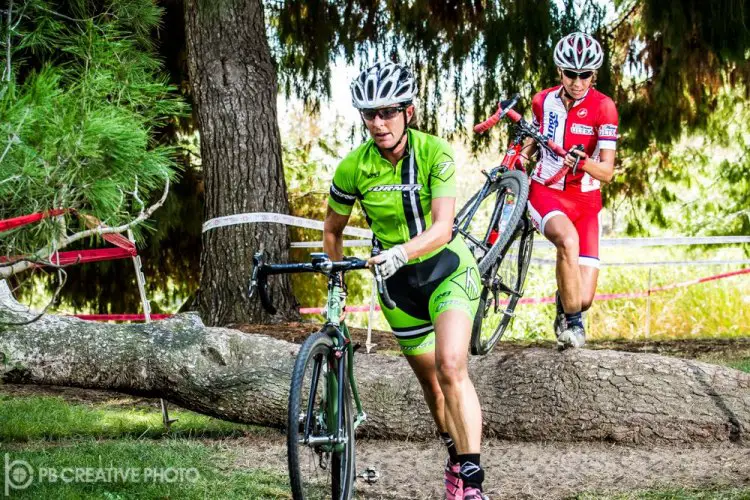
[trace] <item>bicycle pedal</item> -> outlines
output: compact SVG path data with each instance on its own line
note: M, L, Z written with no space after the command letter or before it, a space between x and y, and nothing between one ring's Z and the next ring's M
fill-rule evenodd
M377 482L380 477L380 473L373 468L367 468L356 476L365 480L368 484L372 484Z

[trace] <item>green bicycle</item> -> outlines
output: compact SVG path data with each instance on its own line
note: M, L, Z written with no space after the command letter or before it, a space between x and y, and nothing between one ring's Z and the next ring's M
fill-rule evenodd
M257 290L264 308L271 314L277 312L268 293L268 275L314 272L326 275L328 279L328 297L326 307L326 322L320 330L307 338L299 350L293 370L289 397L287 430L288 465L293 499L330 498L336 500L354 498L355 458L354 436L356 428L367 419L360 401L354 374L354 349L348 327L339 321L342 311L341 294L343 290L343 272L366 268L366 260L349 258L335 263L324 253L312 253L310 263L267 264L263 252L255 253L250 288L250 297ZM375 278L384 303L387 307L396 307L389 296L382 277L376 272ZM356 407L356 418L352 410L352 396Z

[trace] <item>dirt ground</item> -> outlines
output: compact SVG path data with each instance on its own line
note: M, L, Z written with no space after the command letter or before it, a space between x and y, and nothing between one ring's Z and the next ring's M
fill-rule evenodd
M601 443L531 443L488 440L483 443L482 462L487 471L487 493L493 498L553 499L570 497L583 492L590 492L593 498L652 489L708 489L728 487L745 488L750 499L750 445L724 444L715 445L634 447ZM371 499L442 498L442 465L446 457L444 447L436 441L424 442L357 440L357 469L374 468L381 476L373 485L357 480L357 497ZM655 353L701 359L737 359L750 357L750 339L712 339L696 341L629 342L595 342L591 347ZM244 468L270 468L286 475L286 450L284 434L273 429L263 432L250 431L245 437L221 440L220 444L236 453L236 466ZM67 388L15 385L0 385L0 394L21 396L36 395L55 395L74 403L148 407L159 412L158 400L131 397L109 392ZM276 325L261 332L258 325L244 329L299 343L316 328L308 323L299 323L280 328ZM389 332L374 332L373 338L380 349L397 350ZM552 343L502 343L498 348L505 349L546 346L553 347ZM364 344L366 331L358 330L353 333L355 340Z
M750 498L750 445L725 444L696 446L674 446L636 447L598 443L534 443L487 440L483 443L482 464L487 470L486 486L488 495L494 499L549 499L566 498L585 492L591 493L593 498L605 498L609 495L628 493L651 489L710 489L727 487L745 488ZM442 499L442 466L446 458L445 448L437 441L407 441L357 440L357 471L373 468L381 477L372 485L359 478L356 485L358 499ZM262 468L274 470L283 475L287 473L285 436L281 431L270 430L250 431L243 437L204 441L220 445L236 456L234 467L250 469ZM103 404L126 407L147 407L156 412L160 411L158 400L125 396L113 392L58 387L13 385L0 385L0 394L19 396L43 395L60 397L75 404Z
M750 447L723 445L695 447L629 447L600 443L515 443L493 440L483 442L482 464L486 469L486 493L493 499L546 499L565 498L588 491L598 498L647 489L705 489L721 487L750 488ZM442 499L442 466L447 456L444 447L437 442L406 442L357 440L357 468L359 472L372 467L381 475L378 481L369 485L359 478L356 485L358 498L379 499ZM241 467L257 467L259 463L286 473L286 451L284 435L244 438L226 444L238 453L237 465Z

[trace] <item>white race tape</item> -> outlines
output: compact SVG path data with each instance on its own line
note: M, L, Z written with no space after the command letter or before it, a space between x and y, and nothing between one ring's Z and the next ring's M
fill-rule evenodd
M718 236L716 237L690 237L638 238L612 238L600 240L600 247L648 247L671 246L684 246L714 244L731 244L750 243L750 236ZM538 237L534 243L534 247L545 248L551 248L554 246L548 241Z
M608 247L639 247L662 246L679 246L692 245L715 244L731 244L750 243L750 236L717 236L715 237L675 237L653 238L623 238L601 239L600 246Z
M372 247L372 240L362 240L360 239L356 240L343 240L343 247ZM290 245L291 248L322 248L323 244L319 241L309 241L307 242L292 242Z
M644 247L719 244L731 244L750 243L750 236L717 236L715 237L676 237L654 238L613 238L600 240L600 247ZM323 231L323 222L305 218L281 214L265 212L253 212L215 218L203 223L203 232L220 227L224 227L238 224L257 223L275 223ZM347 227L344 231L344 235L355 236L367 240L353 240L345 241L344 245L348 247L362 246L367 247L371 246L372 232L368 229L352 227ZM294 242L291 247L298 248L319 248L323 244L319 242ZM537 238L533 246L540 248L551 248L553 244L541 238Z
M202 231L204 233L212 229L240 224L257 223L275 223L323 231L323 222L300 217L274 213L262 212L255 212L219 217L210 220L204 223ZM344 231L344 235L356 236L362 238L372 238L372 232L366 229L353 227L347 227ZM370 243L368 240L368 247Z
M661 261L639 262L600 262L600 267L645 267L668 266L685 266L692 265L699 266L722 265L750 265L750 260L695 260L693 261ZM556 261L551 259L546 259L532 258L531 262L538 265L547 265L552 266L556 265Z

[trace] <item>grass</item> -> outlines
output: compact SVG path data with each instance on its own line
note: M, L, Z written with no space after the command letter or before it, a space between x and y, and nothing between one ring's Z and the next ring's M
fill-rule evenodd
M624 494L582 493L571 498L578 500L677 500L745 500L750 499L750 489L746 488L736 488L727 487L723 488L714 488L697 490L693 489L678 489L646 490Z
M727 365L738 370L748 373L750 373L750 358L745 358L740 360L734 361L727 363Z
M104 405L97 406L69 404L59 397L36 396L21 398L0 395L0 442L17 442L37 440L58 440L84 437L95 438L145 437L152 438L161 437L165 431L162 424L160 412L147 408L120 408ZM179 419L172 425L171 432L172 437L219 437L238 436L244 434L246 426L223 421L188 411L172 409L170 417Z
M243 470L233 466L234 452L217 440L213 442L198 438L233 438L255 432L255 428L226 422L187 411L173 409L169 415L179 418L168 435L162 428L160 411L150 408L122 408L107 404L71 404L58 397L36 396L13 397L0 395L0 447L6 456L2 467L20 460L29 464L33 471L33 482L24 490L9 490L13 498L110 499L148 498L289 498L288 479L277 472L261 469ZM18 465L7 474L20 470ZM78 473L80 480L71 481Z
M222 498L290 498L285 478L276 473L263 470L243 471L231 468L229 461L232 456L216 447L182 439L168 439L157 441L144 441L126 437L115 441L101 442L92 441L78 442L73 446L48 447L40 450L13 451L8 454L10 462L21 460L27 462L33 470L33 480L27 489L12 491L13 498L48 498L65 499L94 498L100 499L171 498L189 499ZM81 479L75 481L76 473ZM118 477L113 470L120 471ZM11 472L19 470L16 466Z

